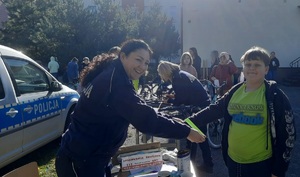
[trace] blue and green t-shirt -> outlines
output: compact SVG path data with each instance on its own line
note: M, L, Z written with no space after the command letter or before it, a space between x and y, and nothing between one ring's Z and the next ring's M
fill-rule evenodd
M271 141L270 130L268 133L268 142L266 134L267 128L267 106L265 94L265 89L266 89L264 84L256 90L251 92L245 92L246 87L244 83L235 93L234 93L229 103L228 108L229 113L233 118L231 123L229 127L228 142L229 145L228 150L228 154L230 158L239 163L253 163L265 160L271 157L272 153L271 145Z

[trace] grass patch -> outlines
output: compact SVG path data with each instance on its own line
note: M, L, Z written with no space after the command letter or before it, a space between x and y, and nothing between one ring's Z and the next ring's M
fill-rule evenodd
M55 158L57 151L59 147L60 139L57 139L46 145L23 157L20 159L0 169L0 176L1 176L17 168L33 161L36 161L39 167L39 175L42 177L57 177L55 169Z

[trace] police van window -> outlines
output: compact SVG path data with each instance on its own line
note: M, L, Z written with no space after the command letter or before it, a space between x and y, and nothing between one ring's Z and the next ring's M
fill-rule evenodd
M3 99L5 96L5 94L2 81L0 77L0 99Z
M9 59L7 58L4 60L7 66L10 67L13 76L12 78L14 79L21 94L37 92L45 91L49 90L49 86L47 77L44 71L34 65L34 64L24 60L14 59Z

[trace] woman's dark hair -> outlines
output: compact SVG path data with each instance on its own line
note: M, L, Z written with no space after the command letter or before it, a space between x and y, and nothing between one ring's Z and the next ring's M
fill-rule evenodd
M188 50L191 50L196 58L197 55L198 57L198 53L196 48L194 47L192 47Z
M81 86L85 86L90 82L99 74L110 64L113 59L115 59L115 55L113 54L109 54L103 53L100 55L98 55L93 58L91 63L86 67L84 68L80 74L80 82Z
M85 86L90 82L108 66L116 57L115 54L111 54L103 53L103 54L95 56L92 61L88 66L84 68L80 75L80 82L81 86ZM127 56L131 53L135 51L140 49L144 49L148 51L151 57L152 53L153 54L152 50L147 43L142 40L138 39L130 39L122 43L120 53L122 53L122 52Z
M133 52L140 49L144 49L148 51L150 55L150 58L153 53L152 49L150 47L147 43L140 39L130 39L126 41L121 44L121 49L120 53L124 53L127 57L131 52Z

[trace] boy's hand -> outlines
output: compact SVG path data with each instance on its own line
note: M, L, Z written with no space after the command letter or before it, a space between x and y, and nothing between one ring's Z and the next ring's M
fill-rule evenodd
M173 94L166 94L165 97L168 98L175 98L175 95Z
M205 141L206 136L201 134L196 130L192 128L191 128L190 132L187 138L189 141L197 143L201 143Z

